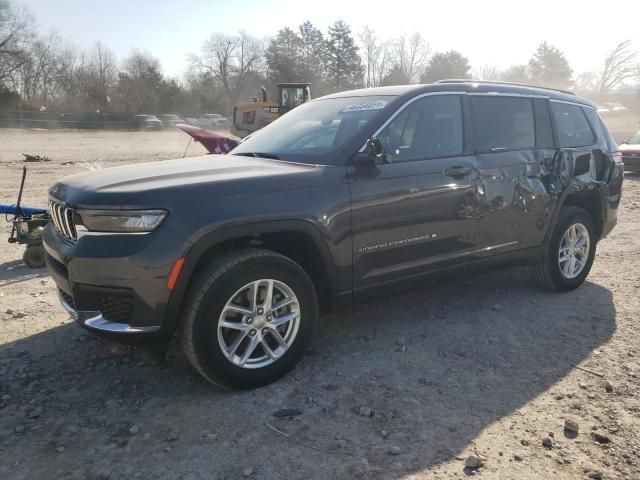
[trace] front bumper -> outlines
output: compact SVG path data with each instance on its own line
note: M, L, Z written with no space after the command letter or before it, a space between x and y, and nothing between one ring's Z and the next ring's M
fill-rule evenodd
M52 278L56 284L61 304L82 327L95 333L119 341L130 342L164 340L173 333L164 325L175 325L175 321L167 322L165 316L172 292L167 287L167 278L175 260L181 256L186 248L186 241L168 229L161 229L148 235L104 235L80 237L76 244L65 240L50 223L43 233L43 241L47 266Z
M116 322L106 319L100 311L88 311L84 310L80 311L76 310L73 305L69 303L69 300L61 290L58 290L58 297L61 304L74 320L84 327L90 330L112 334L150 333L159 330L161 326L148 326L138 327L123 323Z

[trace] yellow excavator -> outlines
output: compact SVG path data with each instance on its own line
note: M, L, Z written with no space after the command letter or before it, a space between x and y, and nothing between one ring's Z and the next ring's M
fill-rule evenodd
M248 135L267 125L285 113L299 105L311 100L310 83L281 83L277 85L279 96L278 101L267 101L267 91L263 86L262 91L262 102L258 97L254 97L252 103L241 105L234 107L233 118L231 129L231 134L241 138L243 138Z

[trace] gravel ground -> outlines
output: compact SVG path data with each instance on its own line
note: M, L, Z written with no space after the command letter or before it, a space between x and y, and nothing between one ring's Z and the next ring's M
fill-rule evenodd
M447 479L475 475L490 479L640 479L640 241L640 177L627 176L618 225L611 236L599 244L597 258L587 282L575 292L554 294L539 290L525 269L511 269L431 285L326 316L311 349L294 372L275 384L250 392L221 391L202 380L188 365L175 344L161 366L142 349L104 359L105 345L74 325L57 302L46 270L30 270L21 262L22 247L6 244L0 251L0 479L293 479L360 478ZM48 154L51 162L31 165L25 204L45 205L47 188L56 178L82 170L81 161L103 160L104 166L182 156L187 136L178 132L148 133L1 130L0 135L0 204L13 202L21 166L20 153ZM636 125L628 121L629 128L616 132L625 137ZM202 152L200 145L190 146L190 155ZM2 223L0 235L5 238L9 229Z

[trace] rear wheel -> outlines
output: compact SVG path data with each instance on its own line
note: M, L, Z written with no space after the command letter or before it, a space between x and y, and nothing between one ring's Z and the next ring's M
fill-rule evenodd
M291 370L303 355L311 340L318 318L318 302L312 281L303 269L289 258L270 251L254 249L235 252L211 264L199 274L189 292L182 320L182 338L183 348L189 361L205 378L216 384L238 388L252 388L273 382Z
M596 246L595 227L592 217L583 209L576 207L562 207L552 234L546 254L540 258L534 268L534 273L542 285L550 289L558 291L566 291L574 289L581 285L589 273L595 256Z

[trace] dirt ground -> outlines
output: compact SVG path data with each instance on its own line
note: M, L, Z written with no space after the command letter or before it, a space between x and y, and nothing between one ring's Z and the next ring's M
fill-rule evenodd
M323 317L322 325L309 353L291 374L275 384L250 392L220 391L202 380L183 358L176 344L161 366L142 350L102 360L97 355L101 342L74 325L55 299L54 287L45 270L30 270L21 262L22 247L3 243L0 249L0 479L353 479L449 479L475 475L489 479L640 479L640 176L627 176L617 227L598 247L597 259L585 285L573 292L553 295L538 288L525 269L506 270L424 287ZM0 130L0 203L13 203L20 175L21 153L46 154L52 161L30 165L25 204L46 206L46 190L57 178L86 169L84 162L102 161L104 166L182 156L188 138L180 132L151 133ZM614 128L618 140L638 128L635 118ZM485 463L478 471L464 468L469 455L483 455ZM273 412L298 408L298 416L276 417ZM563 429L567 419L577 422L577 435ZM202 153L201 146L191 144L188 155ZM0 227L1 242L9 235L4 221Z

